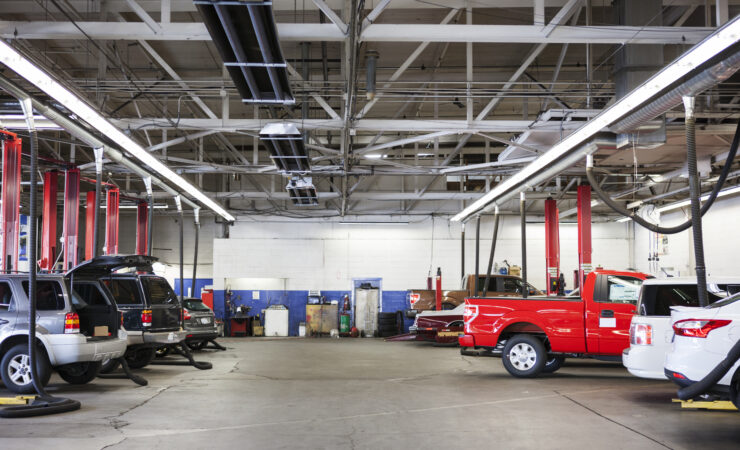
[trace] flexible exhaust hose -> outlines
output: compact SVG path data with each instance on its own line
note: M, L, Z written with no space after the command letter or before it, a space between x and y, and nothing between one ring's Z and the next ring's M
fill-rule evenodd
M703 241L701 205L700 200L701 192L697 164L695 130L694 97L684 97L684 101L686 114L685 122L687 147L687 164L689 179L689 186L691 205L691 217L695 262L695 270L697 277L698 298L700 307L704 307L708 305L708 297L706 287L706 271L703 246Z
M491 278L491 273L493 265L495 251L497 239L499 224L500 217L499 212L497 207L495 213L495 220L492 241L488 264L487 268L486 277L483 289L483 295L485 296L488 291Z
M628 210L612 199L609 194L602 190L593 173L593 167L587 163L586 175L592 188L602 202L618 213L631 219L636 223L651 231L662 234L675 234L688 229L692 224L691 219L679 225L671 227L662 227L655 224L651 223L640 217L634 211ZM736 130L726 161L715 186L706 202L702 205L700 213L702 216L710 209L718 194L720 192L729 173L740 143L740 123L739 121Z
M740 340L729 351L725 359L721 362L701 380L678 390L678 397L682 400L689 400L703 394L713 387L734 365L740 358Z

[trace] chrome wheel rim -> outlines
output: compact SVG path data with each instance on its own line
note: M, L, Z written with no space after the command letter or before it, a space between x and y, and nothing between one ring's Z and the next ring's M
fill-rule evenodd
M509 361L517 370L524 371L531 369L537 361L537 353L532 345L525 343L518 343L512 347L509 353Z
M32 378L29 355L23 354L19 354L12 358L8 366L8 374L10 379L16 384L21 386L30 384L32 382Z

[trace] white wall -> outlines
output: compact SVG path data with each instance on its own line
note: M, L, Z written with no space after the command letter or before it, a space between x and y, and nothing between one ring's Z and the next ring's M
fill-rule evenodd
M740 268L738 264L740 252L740 238L738 234L738 225L740 221L740 197L732 198L719 198L712 207L703 217L703 238L705 261L708 275L722 276L735 276L740 275ZM667 236L668 244L668 254L660 256L659 267L673 267L673 275L695 275L694 270L695 266L692 233L690 229L677 234ZM648 254L649 232L640 226L636 226L634 243L636 264L639 269L645 271L649 270ZM661 225L670 226L678 224L686 220L690 215L689 208L667 212L661 216Z
M286 289L349 289L353 278L381 277L385 290L401 290L424 287L430 269L434 275L438 266L442 268L444 289L458 288L460 283L460 225L449 221L447 217L409 217L409 225L342 225L333 220L291 221L277 217L241 218L231 229L230 239L215 239L213 243L213 271L215 288L223 288L224 279L247 278L286 278ZM623 270L629 263L628 227L622 223L593 224L593 264ZM545 284L544 237L544 224L538 223L527 226L529 281L543 289ZM519 218L514 216L502 217L495 259L500 265L505 258L511 264L521 265ZM568 284L572 283L572 271L577 268L577 225L561 224L561 268ZM493 224L492 218L484 218L481 227L481 271L485 271L490 247ZM475 247L475 225L469 224L466 230L466 273L474 273Z

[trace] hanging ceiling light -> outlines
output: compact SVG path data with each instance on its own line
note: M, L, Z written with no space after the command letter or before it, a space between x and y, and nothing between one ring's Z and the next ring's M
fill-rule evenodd
M228 221L235 221L235 217L230 214L220 205L208 197L204 193L157 159L91 107L82 99L67 89L38 67L11 47L5 42L0 40L0 61L9 68L47 94L103 135L114 141L122 148L163 177L178 186L181 190L190 195Z

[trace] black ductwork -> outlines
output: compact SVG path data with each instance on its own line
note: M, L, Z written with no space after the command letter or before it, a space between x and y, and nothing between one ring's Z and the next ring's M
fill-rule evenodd
M217 49L244 103L285 104L294 104L295 100L291 92L287 72L287 65L280 48L271 2L252 1L248 2L229 0L194 0L198 9Z
M295 125L288 123L274 123L266 125L260 132L260 138L263 142L269 153L271 158L279 170L285 172L306 172L310 171L310 164L305 146L303 137Z

